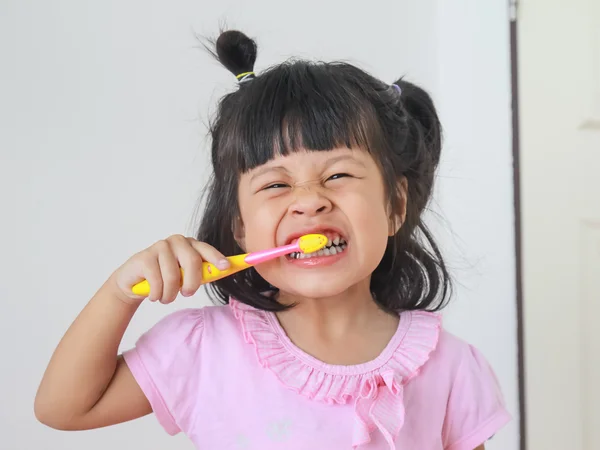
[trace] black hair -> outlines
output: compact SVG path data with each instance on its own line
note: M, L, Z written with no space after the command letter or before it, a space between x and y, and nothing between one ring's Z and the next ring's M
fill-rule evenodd
M285 155L300 149L324 151L342 147L361 148L371 153L382 172L392 212L399 214L401 191L399 183L403 176L407 181L407 207L405 220L397 234L389 238L383 258L372 275L370 287L375 301L385 310L395 312L407 310L440 310L447 302L451 288L450 278L440 251L421 217L430 199L441 150L441 125L431 98L423 89L401 78L390 85L381 81L353 65L341 62L313 62L302 60L290 60L270 68L259 75L244 79L237 90L222 97L211 125L213 173L208 185L205 209L197 235L198 239L214 246L225 254L244 253L234 238L233 227L239 218L238 185L240 175L271 160L278 154ZM225 304L230 296L262 310L277 311L285 309L270 292L274 288L251 268L209 284L209 296ZM253 71L257 52L257 43L239 31L225 31L220 34L210 52L236 76Z

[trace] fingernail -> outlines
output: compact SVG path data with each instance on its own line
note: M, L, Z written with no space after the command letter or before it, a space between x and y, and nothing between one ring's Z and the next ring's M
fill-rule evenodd
M229 267L229 263L228 260L224 259L222 259L217 262L217 267L222 270L226 269Z

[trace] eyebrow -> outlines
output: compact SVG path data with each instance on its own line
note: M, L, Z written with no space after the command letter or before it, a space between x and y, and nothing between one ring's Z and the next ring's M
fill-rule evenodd
M289 175L290 173L288 169L282 165L265 167L264 167L256 171L252 176L250 180L252 182L256 178L270 172L275 171L280 172L284 172ZM365 166L362 162L357 160L350 155L341 155L330 159L325 162L324 169L340 161L348 160L359 165L364 168Z
M283 166L270 166L268 167L264 167L260 169L257 170L252 176L250 180L251 182L256 178L261 176L267 173L275 171L280 172L284 172L288 174L289 174L289 171Z

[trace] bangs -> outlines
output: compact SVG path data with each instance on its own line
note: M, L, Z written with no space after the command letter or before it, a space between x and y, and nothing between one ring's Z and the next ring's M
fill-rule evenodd
M232 169L231 165L236 163L238 173L244 173L271 160L278 155L285 155L300 150L325 151L337 148L361 148L369 152L376 147L381 135L381 127L367 89L364 78L355 81L350 65L342 64L319 64L302 61L282 64L265 72L259 77L242 85L239 92L224 101L232 100L229 116L221 122L228 124L227 128L218 130L213 156L216 170L219 162L228 164L228 170ZM372 90L382 90L382 83L373 78Z

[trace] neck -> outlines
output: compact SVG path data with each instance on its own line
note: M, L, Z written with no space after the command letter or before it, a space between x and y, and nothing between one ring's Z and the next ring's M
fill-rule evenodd
M364 329L388 314L381 310L374 300L370 290L370 277L351 287L342 293L327 297L311 298L280 292L278 298L279 302L286 305L296 305L289 310L278 314L278 318L286 331L292 331L301 327L308 332L333 339L344 336L351 330L359 330Z
M369 290L370 278L337 295L317 298L307 298L280 292L278 299L281 303L295 306L288 310L278 314L279 322L292 342L307 353L326 363L348 365L363 363L371 360L378 356L388 343L397 329L399 317L385 312L376 304Z

